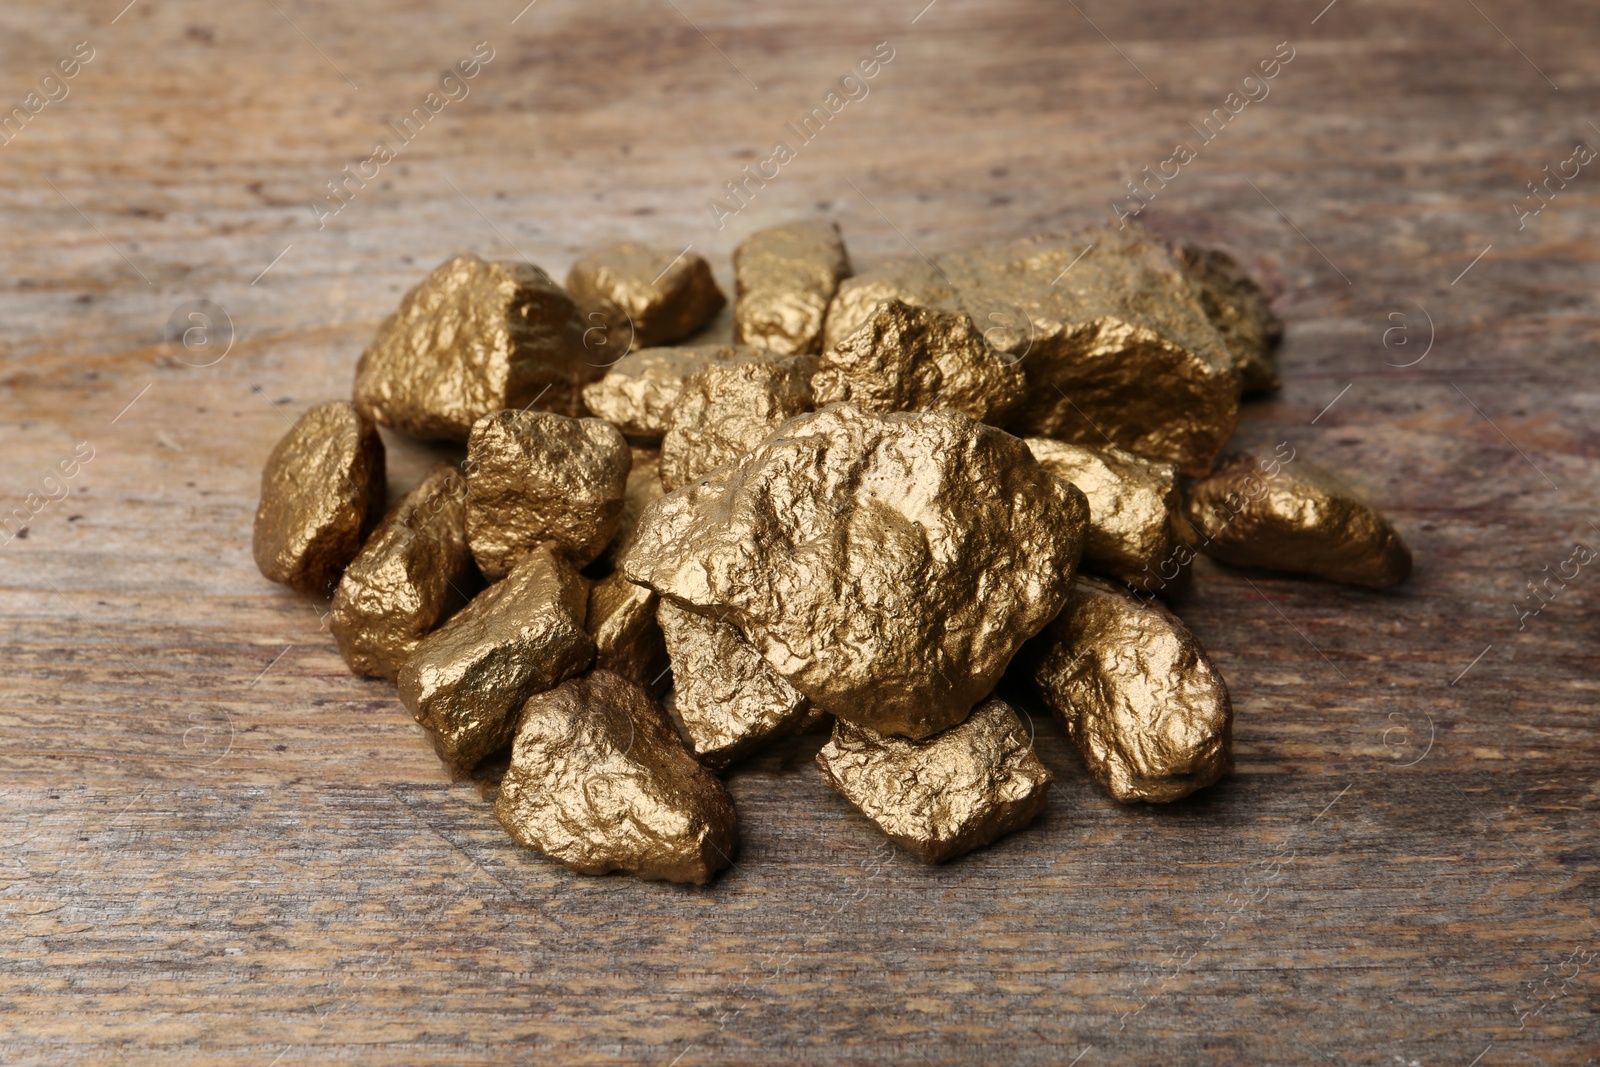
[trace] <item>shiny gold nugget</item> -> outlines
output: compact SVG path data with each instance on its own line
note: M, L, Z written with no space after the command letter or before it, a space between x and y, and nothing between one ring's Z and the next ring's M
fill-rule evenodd
M1021 358L1031 390L1015 421L1019 431L1094 445L1109 443L1149 458L1172 462L1191 475L1203 475L1237 423L1239 385L1230 352L1205 313L1197 291L1171 246L1132 227L1122 231L1106 227L1060 237L1031 238L943 262L976 322L997 322L991 341Z
M660 478L665 489L670 492L719 467L747 455L787 420L812 408L810 376L816 362L809 357L772 356L757 360L714 364L690 376L670 416L661 449Z
M1112 447L1093 448L1046 438L1027 438L1028 448L1045 469L1080 488L1089 502L1089 528L1083 550L1083 568L1107 574L1139 588L1153 591L1167 587L1172 579L1160 576L1162 564L1172 559L1186 540L1191 537L1178 486L1178 471L1174 465L1145 459Z
M1217 560L1233 565L1313 575L1334 581L1382 589L1406 580L1413 566L1410 550L1389 522L1332 473L1301 460L1279 464L1274 460L1260 460L1247 453L1224 458L1215 474L1193 485L1189 492L1188 517L1201 538L1201 550Z
M965 312L948 312L891 299L878 307L873 316L854 333L824 353L812 382L817 406L845 401L876 412L952 408L994 425L1003 426L1024 398L1025 376L1016 357L995 351Z
M1078 560L1089 511L1081 492L1047 473L1015 437L954 411L872 415L843 404L794 419L740 463L667 495L646 510L637 541L623 564L627 576L702 614L726 615L783 677L824 711L882 732L922 738L958 723L991 690L1018 648L1061 610Z
M374 425L348 402L334 401L315 406L303 414L272 450L261 477L261 494L253 530L253 555L262 576L308 594L327 596L333 593L343 569L359 552L366 535L382 515L386 492L384 448Z
M579 259L568 272L567 289L583 310L586 327L593 329L599 323L606 332L605 351L623 351L671 343L693 335L712 320L727 300L716 284L708 263L699 255L625 242L603 247Z
M487 262L473 255L460 255L443 264L403 297L398 311L385 320L357 365L354 393L355 405L374 421L420 438L465 441L475 421L499 409L531 407L571 414L581 413L580 387L604 373L589 363L581 343L581 327L573 301L539 267L519 262Z
M493 581L504 575L523 555L545 541L553 541L580 567L598 557L615 533L622 512L631 456L626 440L613 426L597 418L575 419L549 412L506 410L485 417L475 424L468 444L466 525L468 540L480 569Z
M652 590L628 581L619 571L593 584L590 589L586 625L596 645L595 669L612 671L658 695L666 689L668 670L667 650L657 616L658 598Z
M1248 394L1274 391L1279 388L1275 352L1283 334L1283 323L1271 309L1269 297L1236 260L1225 252L1186 245L1181 251L1181 258L1198 288L1202 306L1232 354L1242 390Z
M735 251L736 296L734 319L736 341L781 353L816 354L821 348L823 325L829 304L841 280L851 275L850 262L837 225L831 222L802 220L753 233Z
M611 672L596 671L528 700L494 811L513 838L580 873L601 875L618 869L644 878L703 884L729 863L737 845L736 814L724 786L684 750L666 715L641 688Z
M452 466L442 464L388 513L345 572L332 602L330 629L348 666L357 674L393 679L419 642L447 613L465 603L476 578L465 535L465 480Z
M815 759L825 779L897 843L928 864L942 863L1027 825L1045 807L1052 776L1033 752L1032 740L1009 705L995 698L978 706L964 722L920 742L885 735L841 721L835 723L832 738Z
M685 381L696 372L713 364L759 358L763 351L748 346L701 345L676 348L651 348L631 353L608 368L603 378L585 387L583 397L589 411L618 427L624 433L641 437L660 437L665 434L670 416L682 392Z
M864 327L883 305L896 300L915 306L933 308L954 313L964 311L960 296L938 266L921 258L909 257L892 259L868 271L842 281L829 307L824 330L823 353L833 349ZM993 324L984 322L986 329Z
M526 556L506 577L482 592L468 605L422 641L398 675L399 696L418 722L432 733L435 749L455 777L466 777L483 757L509 742L516 725L515 715L528 698L591 666L596 645L585 630L587 591L585 580L546 543Z
M1108 227L1064 235L1044 235L939 258L937 266L899 261L865 273L842 285L829 314L828 337L840 339L872 315L868 299L898 296L907 302L969 313L991 344L1019 360L1030 388L1011 425L1019 433L1097 445L1107 442L1142 456L1175 463L1188 475L1203 476L1237 423L1239 386L1233 356L1207 316L1197 288L1171 245L1130 228L1120 231Z
M798 730L807 722L811 703L769 665L733 624L662 601L657 612L672 664L675 711L693 751L703 764L719 771L757 749L770 740Z
M1226 686L1187 627L1157 602L1144 602L1096 579L1079 578L1066 608L1047 632L1048 648L1034 675L1046 702L1082 755L1091 776L1119 802L1169 802L1212 784L1231 769L1232 710Z

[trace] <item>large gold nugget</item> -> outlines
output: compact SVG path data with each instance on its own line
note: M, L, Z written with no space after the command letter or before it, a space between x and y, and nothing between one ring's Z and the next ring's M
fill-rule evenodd
M695 373L687 381L669 420L661 448L660 477L665 490L672 491L721 466L745 456L790 418L812 409L810 376L816 362L809 357L773 357L760 360L715 364Z
M1130 228L1122 232L1108 227L1064 236L1046 235L940 258L936 267L898 262L861 275L842 287L830 311L828 337L872 315L862 304L876 294L943 309L967 311L993 346L1017 358L1028 379L1027 396L1010 424L1017 432L1098 446L1107 443L1146 457L1175 463L1188 475L1203 476L1237 424L1239 387L1232 354L1206 314L1197 287L1172 246Z
M1136 587L1153 591L1167 587L1172 578L1160 575L1164 564L1171 565L1190 536L1178 485L1178 471L1174 465L1145 459L1112 447L1093 448L1046 438L1025 439L1032 454L1048 471L1078 487L1088 500L1090 523L1083 550L1083 569L1102 572Z
M1120 802L1169 802L1212 784L1231 769L1232 710L1226 686L1187 627L1156 601L1144 602L1096 579L1079 578L1067 607L1046 633L1048 648L1034 675L1043 697L1079 751L1092 777Z
M581 343L580 321L573 301L538 267L520 262L487 262L469 253L448 260L404 296L397 312L385 319L357 366L354 396L356 406L375 421L420 438L465 441L475 420L498 409L531 407L571 414L581 414L580 387L600 376L604 369L589 363Z
M1411 551L1388 521L1332 473L1300 460L1281 463L1242 453L1223 458L1215 474L1191 486L1188 496L1188 517L1199 535L1202 552L1227 564L1318 576L1338 582L1383 589L1404 581L1412 571Z
M376 428L348 402L334 401L315 406L303 414L273 449L262 472L261 494L253 529L253 555L262 576L308 594L331 596L345 566L359 553L364 539L382 514L386 491L384 449Z
M627 478L622 509L617 525L617 531L599 558L601 565L611 568L618 567L635 540L639 522L645 508L666 492L660 480L659 449L630 445L632 463Z
M1009 704L993 698L978 706L964 722L923 741L886 736L843 721L836 722L830 742L815 757L825 779L893 840L929 865L944 862L1027 825L1045 806L1053 776L1034 754L1032 740Z
M1202 305L1232 355L1243 392L1250 394L1274 391L1279 388L1275 352L1283 334L1283 323L1271 309L1269 297L1236 260L1225 252L1186 245L1181 251L1181 258L1199 289Z
M466 528L468 540L479 567L491 581L502 577L523 555L545 541L553 541L580 567L598 556L615 533L622 511L631 455L627 442L613 426L597 418L575 419L549 412L504 410L485 417L475 424L468 444Z
M830 302L841 280L851 275L851 265L837 224L816 220L803 220L756 232L744 240L735 251L736 297L734 313L735 340L784 354L815 354L821 350L824 319Z
M651 585L665 598L734 623L776 670L824 711L880 732L923 738L960 721L993 687L1019 646L1058 613L1067 596L1087 524L1087 505L1080 491L1043 470L1019 439L955 411L873 415L844 404L793 419L745 460L661 498L647 510L623 571L634 581Z
M941 261L976 322L995 322L990 342L1020 357L1030 385L1028 399L1014 421L1020 432L1098 446L1107 443L1150 458L1176 463L1186 474L1203 475L1236 426L1239 390L1232 355L1206 314L1196 289L1171 245L1131 227L1122 231L1107 227L1059 237L1037 237Z
M681 608L669 601L662 601L657 612L672 664L675 711L695 755L707 766L720 770L757 749L770 740L801 729L808 720L811 702L773 669L732 623Z
M511 764L503 780L494 811L513 838L582 874L604 874L618 869L643 878L703 884L729 863L738 843L735 809L723 785L684 750L667 716L642 688L611 672L596 671L528 700L516 737Z
M587 584L567 560L557 557L547 543L526 556L504 579L480 593L469 605L421 641L398 675L399 696L418 722L432 733L435 749L455 777L466 777L481 759L511 740L516 714L526 699L591 666L596 647L585 629Z
M668 656L661 628L657 621L658 597L650 588L629 582L619 571L592 584L589 593L586 626L596 645L595 669L614 672L658 695L667 688Z
M596 250L578 260L569 271L566 288L582 309L588 328L602 324L606 330L606 352L668 344L693 335L714 318L727 299L716 284L708 263L699 255L625 242Z
M702 345L677 348L651 348L631 353L608 368L603 378L585 387L583 397L589 411L618 427L624 433L641 437L660 437L665 434L670 416L682 392L685 381L696 372L716 363L741 361L761 357L762 350L746 346Z
M356 674L393 679L421 640L450 609L465 602L475 574L465 535L465 481L455 468L443 463L389 512L343 575L332 603L330 629L347 664Z
M996 351L983 337L968 314L915 306L893 298L881 306L860 329L825 353L811 382L818 407L833 402L850 402L866 410L879 412L952 408L994 425L1003 426L1024 398L1025 376L1016 357Z

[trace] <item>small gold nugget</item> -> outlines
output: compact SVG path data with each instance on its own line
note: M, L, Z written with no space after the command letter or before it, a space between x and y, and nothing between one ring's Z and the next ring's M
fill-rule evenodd
M1121 231L1107 227L1065 235L1044 235L939 258L937 265L897 260L843 283L829 312L828 336L835 343L872 316L873 300L897 296L909 303L969 313L993 346L1017 358L1030 388L1010 424L1018 433L1096 445L1107 443L1145 457L1176 463L1188 475L1203 476L1237 424L1239 387L1232 354L1206 314L1196 287L1172 246L1130 227Z
M589 362L581 343L581 327L573 301L539 267L519 262L487 262L473 255L461 255L447 261L403 297L398 311L386 319L358 363L355 382L355 405L373 420L419 438L465 441L475 421L498 409L531 407L571 414L581 414L580 388L604 372Z
M1104 573L1137 587L1154 591L1168 587L1173 579L1161 577L1161 566L1178 554L1179 546L1191 538L1178 487L1178 469L1172 464L1145 459L1112 447L1095 448L1043 438L1027 438L1028 448L1046 470L1078 487L1088 500L1090 521L1083 552L1083 568Z
M595 669L612 671L658 695L665 690L668 680L668 657L662 631L656 620L658 599L652 589L629 582L619 571L592 584L589 593L586 626L596 645Z
M275 446L262 472L260 500L254 523L253 556L262 575L304 593L325 596L333 594L342 570L359 552L366 535L382 515L386 492L384 447L374 425L346 401L333 401L308 409Z
M772 356L759 360L714 364L690 375L671 414L661 448L660 477L665 490L672 491L721 466L744 457L791 417L812 409L810 375L816 363L809 357Z
M664 495L665 490L661 482L659 467L659 449L630 445L632 462L627 479L622 509L618 520L616 533L598 559L602 565L613 569L619 567L636 536L638 524L644 510L650 503Z
M786 354L816 354L821 348L823 325L829 304L841 280L851 275L851 265L837 224L818 220L802 220L751 234L735 251L736 297L734 315L735 341Z
M1089 510L1080 491L1043 470L1021 440L954 410L873 415L842 403L792 420L744 460L661 498L645 511L636 543L622 565L628 577L701 614L726 615L788 682L827 712L878 731L922 738L958 723L991 690L1018 648L1061 610L1079 558Z
M677 348L651 348L633 352L608 367L603 378L585 387L583 396L589 412L617 426L624 433L640 437L660 437L665 434L670 416L680 397L685 381L696 372L716 363L742 361L763 356L762 350L747 346L702 345Z
M825 352L812 382L817 406L835 402L850 402L863 409L879 412L949 408L963 411L979 420L1002 427L1024 398L1025 378L1017 357L995 351L965 312L948 312L891 299L880 306L861 328Z
M727 300L716 284L710 266L700 255L626 242L603 247L579 259L568 272L567 289L582 310L588 329L599 325L606 330L606 352L669 344L693 335L713 319Z
M1078 578L1067 606L1047 632L1048 649L1034 674L1043 697L1082 756L1091 776L1119 802L1169 802L1212 784L1231 769L1231 706L1226 686L1187 627L1157 602L1142 602L1097 579Z
M696 757L709 768L722 770L777 737L797 731L809 722L810 702L771 667L732 623L692 612L665 600L658 607L658 618L665 637L672 667L675 711Z
M556 556L548 543L528 554L506 577L479 594L470 604L421 641L398 675L399 697L421 725L431 731L436 750L455 778L466 777L481 759L512 739L516 712L528 698L591 666L596 646L585 630L587 583L565 559Z
M666 715L642 688L611 672L595 671L528 700L494 811L513 838L582 874L603 874L619 869L643 878L702 884L730 863L737 844L736 814L725 787L684 750Z
M332 602L330 629L347 664L356 674L393 679L419 642L447 613L466 602L475 577L465 535L464 512L466 485L460 473L447 464L439 464L429 476L389 512L345 572Z
M1188 518L1200 536L1201 552L1227 564L1318 576L1338 582L1383 589L1404 581L1413 569L1410 550L1389 522L1332 473L1301 460L1281 464L1242 452L1222 459L1216 472L1189 489Z
M1274 391L1279 388L1275 351L1283 335L1283 323L1271 309L1268 296L1235 259L1225 252L1186 245L1181 251L1181 259L1199 290L1202 305L1233 356L1243 392L1253 394Z
M598 556L615 534L622 511L631 455L627 442L611 424L595 418L575 419L549 412L505 410L484 417L475 424L468 443L466 527L468 540L479 567L491 581L503 576L523 555L545 541L554 541L579 567Z
M897 843L928 864L942 863L1025 826L1045 807L1052 776L1033 752L1032 740L1011 707L1002 700L991 699L978 706L964 722L920 742L887 736L841 721L835 723L832 738L815 759L826 780Z

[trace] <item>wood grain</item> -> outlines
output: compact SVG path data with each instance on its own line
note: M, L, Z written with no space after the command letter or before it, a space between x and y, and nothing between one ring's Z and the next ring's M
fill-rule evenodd
M1587 167L1521 229L1511 205L1580 141L1600 146L1600 25L1579 1L1106 2L732 3L727 0L343 3L275 0L218 8L188 0L30 2L0 12L0 106L13 107L81 40L96 57L1 150L4 506L26 508L27 532L0 546L0 861L0 1060L13 1064L1080 1063L1592 1064L1600 1053L1596 929L1600 579L1587 567L1520 629L1516 605L1582 541L1597 545L1600 171ZM1289 326L1281 396L1250 409L1240 434L1357 473L1413 544L1417 575L1388 595L1203 566L1180 610L1212 652L1236 699L1239 773L1202 796L1164 809L1118 808L1090 785L1053 724L1034 708L1039 753L1059 776L1048 813L1026 832L937 870L898 854L818 779L805 737L731 776L745 841L735 870L703 891L572 876L512 843L473 787L450 785L388 686L346 674L315 605L258 577L248 535L262 459L295 414L348 391L355 355L406 286L455 250L531 258L559 276L584 247L624 236L695 247L721 271L742 234L798 212L837 216L858 263L1108 217L1123 180L1159 163L1282 40L1296 57L1154 200L1144 218L1169 235L1221 243L1275 281ZM307 205L482 40L495 50L480 75L323 229ZM721 231L705 206L883 40L895 58ZM233 331L188 350L168 335L173 310L202 297L226 309ZM394 490L419 477L428 453L390 438ZM45 478L84 441L94 452L62 491Z

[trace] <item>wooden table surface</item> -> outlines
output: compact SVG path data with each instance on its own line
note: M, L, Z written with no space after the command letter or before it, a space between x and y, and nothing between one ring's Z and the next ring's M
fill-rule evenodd
M0 1060L8 1064L1078 1063L1593 1064L1600 1055L1600 942L1596 936L1600 562L1579 563L1600 542L1598 341L1600 163L1573 163L1577 143L1600 147L1600 21L1580 0L1139 1L736 4L730 0L371 1L27 0L0 11L0 106L25 108L1 146L4 544L0 549ZM896 851L817 776L807 736L731 775L744 840L736 867L706 889L574 876L512 843L472 785L450 785L389 685L346 674L315 604L261 579L248 549L260 467L274 441L309 404L347 395L355 357L402 292L452 251L532 259L559 277L585 247L623 237L694 246L730 284L729 253L744 233L798 213L836 216L858 263L1110 218L1123 181L1159 167L1181 140L1197 152L1142 213L1161 232L1227 246L1273 282L1288 326L1281 396L1248 409L1239 436L1352 471L1394 519L1416 552L1416 576L1387 595L1204 566L1180 611L1211 651L1237 707L1237 774L1171 807L1119 808L1090 784L1053 723L1034 708L1039 753L1058 775L1048 812L1025 832L936 870ZM707 203L783 139L795 157L719 230ZM894 55L807 143L789 132L881 41ZM1208 143L1194 131L1282 41L1294 57ZM395 120L451 94L386 165L365 165ZM391 437L392 489L416 479L428 454ZM338 214L310 207L348 165L357 174ZM209 334L180 336L197 299L224 310ZM476 78L441 88L441 74L485 41ZM41 83L65 59L75 78Z

